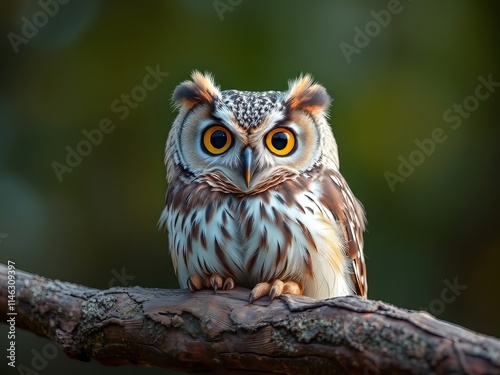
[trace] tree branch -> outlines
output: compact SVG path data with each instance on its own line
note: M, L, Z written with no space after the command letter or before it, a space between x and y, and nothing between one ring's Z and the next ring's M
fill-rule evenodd
M87 361L93 358L105 365L130 365L162 367L189 372L210 371L219 373L252 372L266 373L391 374L461 374L500 374L500 341L434 318L427 313L404 310L381 302L366 300L356 297L346 297L324 300L285 296L271 303L264 299L248 305L248 290L242 289L214 294L209 290L192 293L186 290L147 289L138 287L101 290L45 278L16 270L16 325L57 342L69 357ZM0 313L5 323L7 316L7 267L0 264Z

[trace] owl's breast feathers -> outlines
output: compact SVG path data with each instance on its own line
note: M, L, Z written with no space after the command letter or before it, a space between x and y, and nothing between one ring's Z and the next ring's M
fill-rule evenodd
M283 180L269 188L252 195L223 191L205 181L187 184L180 180L168 187L165 207L160 223L168 229L170 246L173 261L181 286L186 288L188 277L192 274L218 274L224 277L233 277L238 285L252 288L255 283L279 279L296 281L303 286L305 295L315 298L325 298L356 293L365 296L367 291L362 234L364 230L364 216L362 207L352 194L344 179L338 172L322 170L312 174L306 174Z

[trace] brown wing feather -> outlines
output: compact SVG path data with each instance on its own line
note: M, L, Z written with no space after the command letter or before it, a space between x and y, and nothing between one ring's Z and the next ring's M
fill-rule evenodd
M365 229L365 219L364 210L360 202L354 196L345 180L339 172L333 171L328 171L325 175L323 186L324 196L322 203L330 209L341 225L346 240L348 253L353 262L354 273L351 275L356 289L356 293L366 298L368 289L366 273L366 268L363 250L363 233Z

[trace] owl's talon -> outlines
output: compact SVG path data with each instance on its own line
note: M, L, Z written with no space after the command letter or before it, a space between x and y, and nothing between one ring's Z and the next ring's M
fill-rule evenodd
M189 288L192 292L203 289L204 287L204 279L198 274L192 274L188 279L187 283Z
M233 279L229 277L230 278L225 279L223 284L222 287L223 290L230 290L235 288L235 283Z
M269 283L263 282L262 283L258 283L252 290L249 297L249 303L251 303L257 299L269 294L270 288L271 290L271 286Z
M255 286L250 294L249 302L251 303L256 300L268 294L271 300L271 301L283 294L301 295L302 291L301 287L294 281L290 281L284 282L278 279L271 284L264 282L260 283Z
M221 289L224 290L230 290L235 288L235 283L233 278L229 277L225 279L219 275L213 274L209 276L202 276L198 274L193 274L188 278L187 282L189 289L193 292L206 288L212 288L216 292Z
M271 301L275 299L274 298L278 296L278 297L282 294L284 286L284 283L280 280L276 280L273 284L270 290L269 295Z
M222 288L223 284L222 277L218 275L211 275L209 279L210 284L214 291L215 293L218 289Z
M289 282L284 283L282 294L302 295L302 289L297 283L292 281L287 281Z

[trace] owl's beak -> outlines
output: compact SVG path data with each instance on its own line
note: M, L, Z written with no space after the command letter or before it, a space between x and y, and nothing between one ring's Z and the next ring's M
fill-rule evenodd
M246 146L243 150L241 155L243 174L247 188L248 186L249 188L251 179L253 172L253 156L252 149L248 146Z

